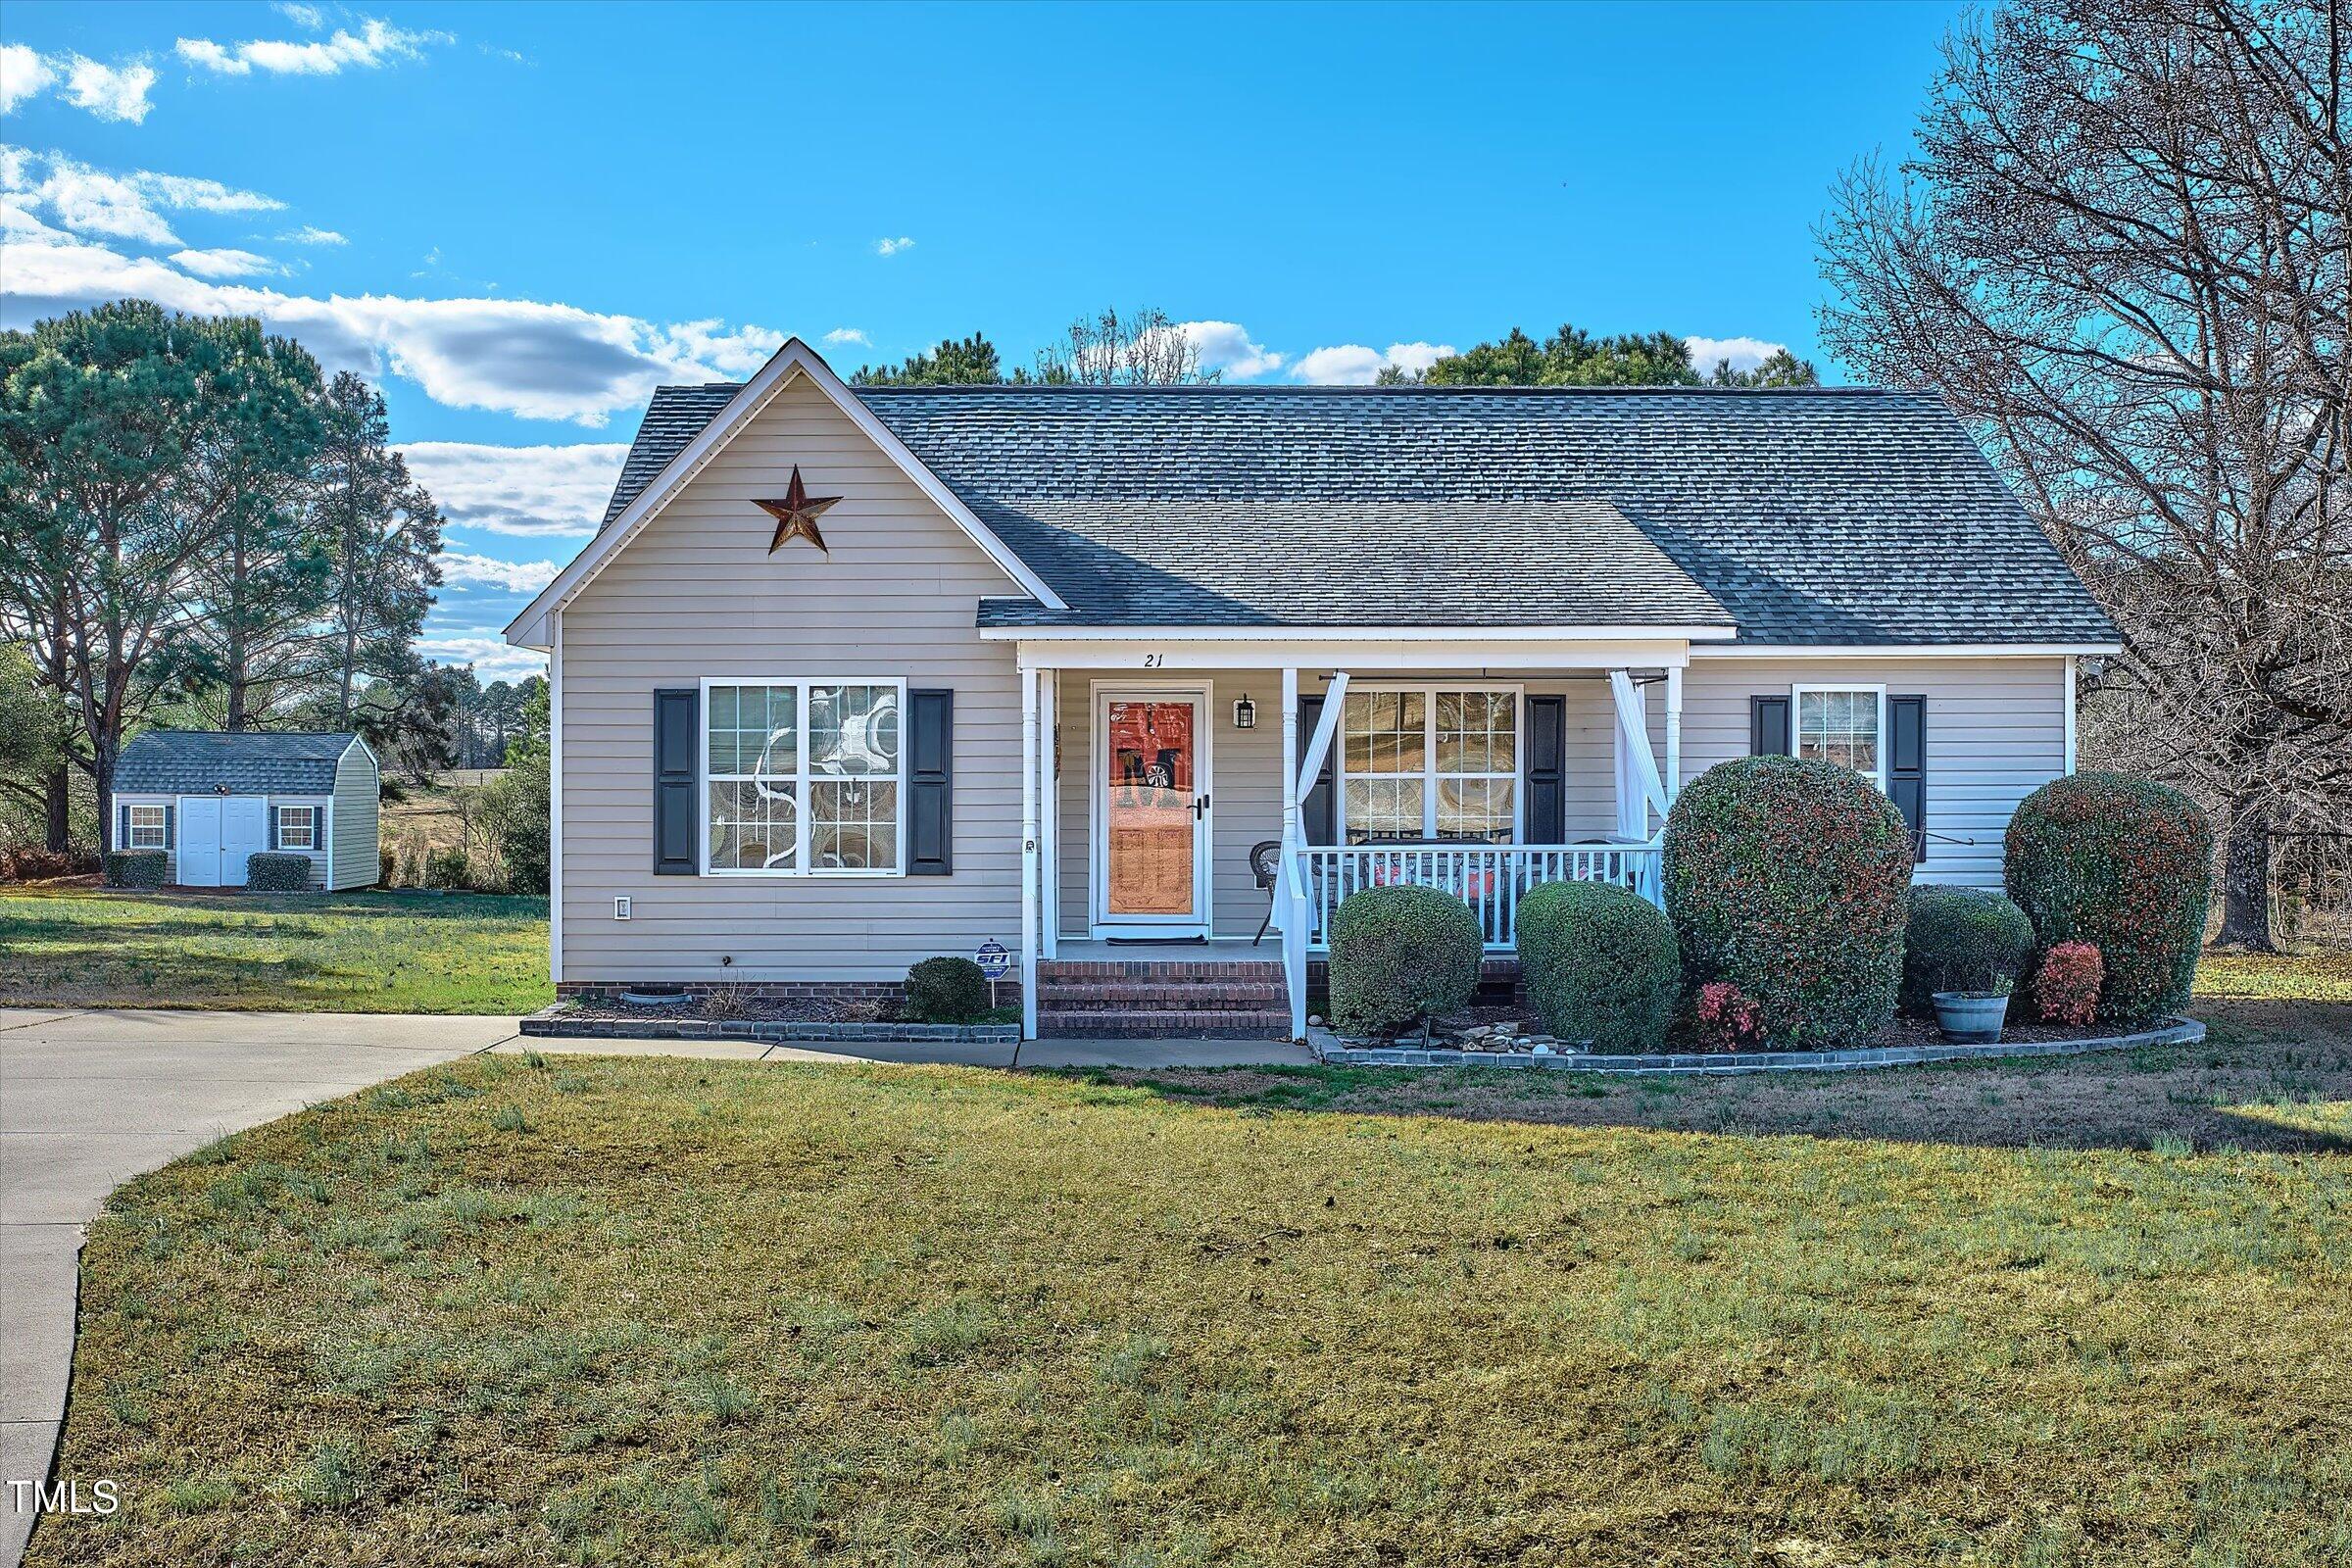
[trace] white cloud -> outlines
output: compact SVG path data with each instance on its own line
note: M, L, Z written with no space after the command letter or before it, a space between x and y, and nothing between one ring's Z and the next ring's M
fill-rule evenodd
M316 246L342 246L349 243L344 235L336 231L313 225L306 224L278 235L279 242Z
M824 333L822 339L825 343L838 346L854 344L871 348L871 339L863 329L844 326L832 329Z
M1281 368L1286 357L1251 340L1244 327L1231 321L1199 320L1178 323L1176 329L1184 334L1199 353L1201 369L1221 373L1230 379L1247 380Z
M444 550L436 557L445 586L496 588L518 594L536 594L557 576L563 565L553 561L512 563L481 555Z
M1383 369L1392 368L1410 373L1424 371L1439 359L1455 354L1453 346L1418 341L1411 343L1393 343L1385 353L1367 346L1350 344L1318 348L1299 358L1292 372L1293 378L1313 384L1340 385L1371 385Z
M894 238L887 237L876 240L873 247L876 255L885 258L889 258L913 247L916 242L910 237L902 236Z
M0 114L12 113L18 105L38 96L58 79L57 69L30 47L15 43L0 43Z
M517 447L457 442L417 442L401 448L412 472L434 497L450 526L514 537L585 538L594 534L628 449L623 443Z
M10 146L0 156L0 188L17 197L27 212L42 208L65 228L161 246L180 243L162 210L226 214L280 210L284 203L259 193L232 188L215 180L142 171L119 174L97 170L59 153L37 154Z
M288 0L277 0L271 8L296 25L309 30L318 30L324 26L324 17L318 8L310 5L293 3Z
M175 52L189 65L220 74L244 76L257 70L271 74L332 75L349 69L371 69L420 57L426 46L454 41L449 33L434 31L413 31L395 27L377 19L363 19L358 33L341 27L325 40L293 41L257 39L226 45L208 39L178 38Z
M416 651L429 660L448 665L471 664L478 678L514 680L548 672L547 657L532 650L511 647L500 637L478 628L470 633L457 631L420 637L413 645Z
M170 257L171 262L183 270L208 278L250 276L281 273L284 270L270 259L246 250L231 248L218 248L207 250L182 250Z
M1692 365L1702 375L1711 372L1720 361L1729 360L1735 370L1754 369L1765 359L1785 350L1785 345L1744 336L1718 339L1701 336L1686 336L1683 341L1690 354Z

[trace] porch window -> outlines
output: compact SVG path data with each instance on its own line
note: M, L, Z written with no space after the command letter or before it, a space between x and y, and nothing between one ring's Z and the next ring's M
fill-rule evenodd
M1350 689L1345 699L1341 753L1341 829L1345 843L1438 839L1510 843L1517 837L1517 689L1430 687Z
M706 828L704 865L712 874L822 875L900 874L903 870L903 762L900 739L903 682L877 681L705 682Z
M1886 781L1883 737L1884 687L1793 687L1792 748L1796 757L1828 761L1859 772L1884 790Z
M168 849L166 808L161 805L132 805L127 807L128 841L126 847L132 849Z

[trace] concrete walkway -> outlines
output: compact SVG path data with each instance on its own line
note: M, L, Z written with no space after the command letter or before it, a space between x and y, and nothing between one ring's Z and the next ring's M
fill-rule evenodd
M1211 1041L1049 1041L988 1048L865 1044L827 1049L723 1041L521 1040L512 1018L0 1008L0 1568L19 1563L34 1518L12 1483L45 1479L64 1412L74 1334L78 1252L83 1227L119 1184L223 1136L408 1072L484 1050L777 1061L952 1063L985 1067L1170 1067L1309 1062L1304 1048L1269 1043Z
M220 1137L403 1073L482 1050L516 1034L513 1018L0 1009L0 1564L18 1564L32 1525L31 1488L9 1485L45 1478L64 1411L75 1324L76 1269L82 1227L119 1184Z

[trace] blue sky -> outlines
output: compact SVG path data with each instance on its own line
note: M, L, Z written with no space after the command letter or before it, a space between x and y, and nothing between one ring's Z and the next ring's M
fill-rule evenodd
M1153 304L1189 328L1231 380L1358 379L1507 329L1668 330L1748 352L1783 343L1811 358L1817 282L1810 231L1838 171L1874 149L1900 158L1956 5L1186 8L70 5L12 0L0 22L0 318L9 323L134 291L185 310L247 310L385 387L398 439L449 513L449 583L429 624L426 652L509 675L529 664L496 641L506 619L585 539L652 385L746 374L788 332L809 338L844 371L980 328L1019 365L1081 310Z

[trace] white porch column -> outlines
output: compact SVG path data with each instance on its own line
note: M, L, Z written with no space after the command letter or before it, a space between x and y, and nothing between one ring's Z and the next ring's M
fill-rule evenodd
M2078 676L2077 656L2069 655L2063 660L2063 771L2070 776L2078 770L2078 720L2077 704Z
M1682 728L1684 702L1684 667L1670 664L1666 672L1665 748L1665 788L1669 806L1678 798L1682 787Z
M1022 699L1022 801L1020 974L1023 1039L1037 1037L1037 967L1039 929L1040 846L1039 841L1039 673L1024 662L1018 667Z
M1041 673L1044 683L1040 745L1041 808L1040 811L1041 958L1056 958L1059 927L1058 808L1059 723L1058 671L1050 669Z
M1281 857L1273 903L1281 927L1283 959L1289 1006L1291 1039L1304 1039L1306 1027L1306 944L1302 904L1298 896L1298 853L1303 841L1300 825L1298 786L1298 725L1299 670L1295 666L1285 666L1281 673Z

